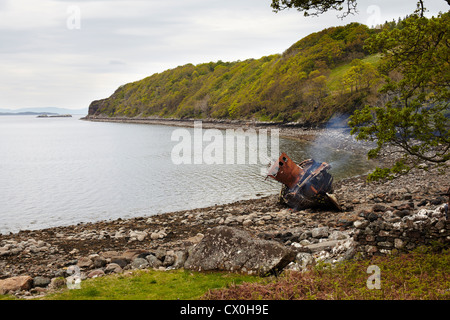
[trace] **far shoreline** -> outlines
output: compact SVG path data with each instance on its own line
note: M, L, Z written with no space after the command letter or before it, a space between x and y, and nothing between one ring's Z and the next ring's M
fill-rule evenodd
M205 119L187 119L171 118L149 117L145 118L109 117L93 116L87 115L79 119L84 121L99 122L122 123L161 125L176 127L193 128L196 121L202 121L202 129L217 129L221 130L232 129L278 129L280 133L281 138L291 139L299 141L310 142L314 140L319 134L329 130L348 131L345 133L349 134L349 130L348 126L339 125L328 128L326 124L315 124L292 122L268 122L252 120L242 120L220 119L209 118Z

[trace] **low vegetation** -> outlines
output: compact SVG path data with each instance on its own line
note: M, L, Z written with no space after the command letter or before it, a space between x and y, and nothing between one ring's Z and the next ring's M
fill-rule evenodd
M210 290L202 299L248 300L262 299L273 300L291 300L295 299L304 300L448 300L450 296L450 279L448 275L450 271L450 250L435 253L423 248L412 253L397 256L381 257L375 257L370 260L350 261L332 267L326 264L319 265L307 272L288 272L276 280L270 280L265 283L247 283L240 285L233 285L227 288ZM373 265L380 269L379 289L374 288L373 271L368 273L368 268Z
M111 275L82 281L80 285L80 289L63 289L62 291L46 296L45 299L50 300L178 300L187 300L198 299L208 290L227 286L238 285L244 282L249 283L262 280L256 276L243 275L228 273L206 273L192 272L185 270L159 271L153 270L137 270L121 274Z

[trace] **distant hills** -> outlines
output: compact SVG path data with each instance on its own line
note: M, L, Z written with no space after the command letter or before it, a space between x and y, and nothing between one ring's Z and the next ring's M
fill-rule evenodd
M32 108L10 109L0 109L0 115L35 115L46 114L50 115L63 114L73 114L86 115L88 112L88 108L76 109L59 108L53 107L46 108Z
M373 103L379 99L378 88L381 78L376 69L380 60L381 55L368 53L365 48L365 40L379 31L358 23L352 23L345 26L333 27L311 34L295 43L283 53L243 61L227 62L219 61L195 65L189 64L152 75L144 79L120 86L109 98L93 101L89 108L89 118L102 117L152 118L245 119L261 121L309 123L323 123L336 114L347 115L369 103Z

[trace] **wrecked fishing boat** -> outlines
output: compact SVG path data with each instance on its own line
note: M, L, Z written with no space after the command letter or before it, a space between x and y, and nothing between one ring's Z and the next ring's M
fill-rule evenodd
M317 207L330 207L341 211L340 206L333 192L332 186L333 178L328 171L331 167L327 162L317 162L313 159L309 159L297 164L284 153L282 153L278 160L269 169L267 177L270 177L283 184L280 194L280 201L283 203L296 210Z

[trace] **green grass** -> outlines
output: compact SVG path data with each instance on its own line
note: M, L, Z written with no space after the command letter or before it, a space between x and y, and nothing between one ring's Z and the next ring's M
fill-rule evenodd
M198 299L209 290L249 282L260 281L260 277L227 273L201 273L184 270L163 271L149 270L138 270L124 274L103 276L99 278L82 281L80 289L65 289L60 292L46 296L44 299L49 300L177 300L175 299L185 300Z

